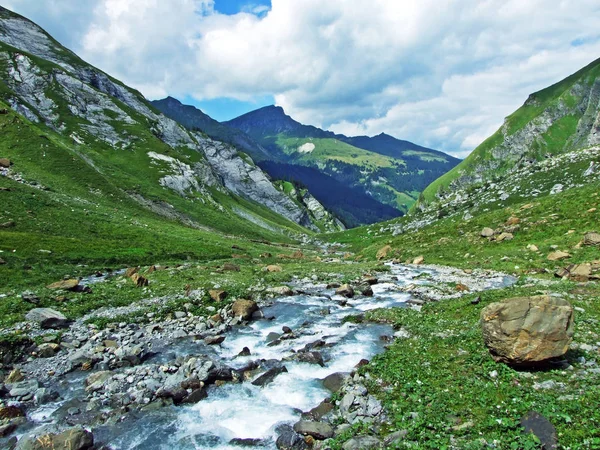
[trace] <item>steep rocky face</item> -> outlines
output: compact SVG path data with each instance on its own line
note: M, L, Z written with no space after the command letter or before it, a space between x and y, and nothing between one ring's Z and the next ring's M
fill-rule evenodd
M4 85L2 97L12 108L33 122L45 125L53 131L70 138L85 160L97 170L102 172L101 161L94 161L86 153L86 147L98 146L124 152L144 153L144 163L158 168L165 173L157 180L163 188L172 190L183 196L199 195L203 202L215 203L209 188L232 193L267 207L288 219L308 227L312 227L308 213L273 186L265 174L249 160L242 158L233 147L192 134L174 121L157 112L140 93L131 89L97 69L87 64L55 41L37 25L0 7L0 79ZM157 139L172 150L166 156L164 147L158 151L144 151L147 143ZM140 163L132 156L132 164ZM197 154L190 157L189 151Z
M600 142L600 60L596 60L585 68L556 84L531 95L522 107L507 118L499 130L474 150L472 154L459 165L427 188L424 193L425 199L430 201L437 196L442 197L452 191L490 180L517 171L526 166L549 157L596 145Z

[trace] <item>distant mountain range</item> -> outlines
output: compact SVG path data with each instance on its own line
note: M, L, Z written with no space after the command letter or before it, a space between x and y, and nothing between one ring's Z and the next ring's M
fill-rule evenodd
M280 107L270 106L258 109L221 124L192 106L187 106L170 97L162 100L154 101L153 105L166 115L190 129L201 131L211 137L234 145L241 151L249 154L258 165L275 179L290 182L297 186L308 189L327 209L331 211L349 227L390 219L403 214L414 204L420 193L427 185L458 164L460 160L449 155L383 134L373 137L349 137L297 122Z

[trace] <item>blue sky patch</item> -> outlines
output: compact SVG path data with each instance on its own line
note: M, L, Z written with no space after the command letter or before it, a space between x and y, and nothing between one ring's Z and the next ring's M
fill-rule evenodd
M232 15L242 12L249 12L255 14L260 17L264 16L271 8L271 0L215 0L214 9L221 14Z
M224 97L213 99L199 101L189 96L181 99L182 103L195 106L216 120L221 122L229 120L256 109L273 104L276 102L272 96L264 96L251 101L243 101Z

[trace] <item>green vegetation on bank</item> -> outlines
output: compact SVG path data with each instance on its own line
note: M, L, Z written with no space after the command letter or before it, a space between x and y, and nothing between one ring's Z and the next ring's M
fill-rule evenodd
M406 308L382 309L368 313L366 319L392 324L395 328L406 330L411 337L396 340L386 352L374 358L362 371L370 374L369 390L382 400L388 415L388 422L378 430L381 437L405 429L406 435L395 448L451 449L476 449L491 447L506 449L540 449L539 441L531 435L525 435L518 421L530 411L536 411L548 419L556 428L561 448L600 448L600 412L597 407L597 399L600 393L595 364L585 364L595 360L598 354L578 349L568 352L564 363L549 366L544 370L518 370L493 361L482 340L479 316L481 309L489 303L510 297L532 295L547 291L562 295L577 308L575 342L596 345L599 339L597 324L600 319L599 287L596 283L584 286L569 282L562 282L545 288L522 282L515 287L468 295L460 299L426 304L421 312ZM366 428L358 426L339 439L340 443L352 435L362 435ZM470 302L478 295L482 301L475 305Z

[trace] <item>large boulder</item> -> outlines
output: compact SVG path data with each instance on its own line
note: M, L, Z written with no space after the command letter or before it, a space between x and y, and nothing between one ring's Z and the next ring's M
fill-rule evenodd
M52 309L48 308L36 308L29 311L25 316L26 320L34 322L38 322L41 328L45 329L52 328L63 328L68 327L68 321L66 317L61 313Z
M351 298L354 297L354 291L353 287L348 284L344 284L337 288L334 294L343 296L347 298Z
M567 351L572 340L574 329L573 308L566 300L548 296L536 296L514 298L491 304L483 309L480 316L484 341L496 361L515 365L528 364L533 364L564 355Z
M16 450L85 450L92 449L94 445L93 434L79 426L67 430L58 434L47 434L40 436L28 436L21 439L16 446Z
M62 280L51 284L47 286L47 289L56 290L76 290L79 284L79 280L77 279L68 279L66 280Z
M248 320L252 318L253 313L259 310L258 306L256 302L252 300L242 299L238 299L233 303L232 308L232 312L235 317L240 317L245 320Z

